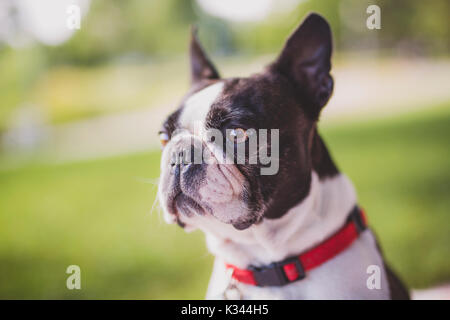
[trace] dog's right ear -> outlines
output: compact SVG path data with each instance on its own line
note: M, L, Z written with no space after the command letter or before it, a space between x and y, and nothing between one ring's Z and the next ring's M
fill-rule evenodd
M192 27L191 32L190 53L191 75L191 84L194 85L202 80L209 79L218 79L220 78L219 74L214 66L210 61L206 55L197 39L197 31L195 27Z
M302 97L303 101L313 117L317 117L322 107L326 104L330 97L333 89L333 80L330 74L331 64L332 42L331 30L329 25L325 19L319 15L314 13L309 15L295 31L291 35L288 39L280 55L271 68L287 76L293 83Z

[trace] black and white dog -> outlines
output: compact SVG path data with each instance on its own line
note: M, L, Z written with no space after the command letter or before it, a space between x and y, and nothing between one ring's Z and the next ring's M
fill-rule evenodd
M163 125L160 135L164 147L161 162L161 175L158 194L167 223L177 223L187 230L200 229L206 234L208 248L215 256L215 263L206 298L280 299L409 299L409 293L384 262L373 233L367 227L364 213L358 208L355 190L350 180L338 170L317 130L317 123L321 109L325 106L333 91L333 80L330 74L332 47L331 31L327 22L318 14L310 14L290 36L278 58L263 71L247 78L221 79L217 71L208 59L193 34L190 47L192 87L177 110L169 116ZM257 153L263 150L272 152L272 164L249 161L248 155L240 162L224 162L219 159L229 158L224 146L232 144L235 151L241 145L248 149L250 128L255 132L262 129L278 131L278 140L272 137L266 146L258 139ZM194 162L192 156L196 150L209 152L209 161ZM225 141L208 138L201 130L214 130L225 135ZM276 174L261 174L261 169L276 163Z

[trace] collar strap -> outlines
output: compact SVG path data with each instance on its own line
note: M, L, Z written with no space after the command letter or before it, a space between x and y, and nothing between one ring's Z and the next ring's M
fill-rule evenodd
M290 257L284 260L278 262L274 262L268 265L259 267L249 266L248 269L240 269L235 266L227 263L225 267L233 269L232 277L240 282L261 287L268 286L282 286L305 278L306 272L318 266L331 259L350 246L367 227L367 223L365 215L362 209L357 206L355 206L350 213L344 226L333 235L315 247L299 255Z

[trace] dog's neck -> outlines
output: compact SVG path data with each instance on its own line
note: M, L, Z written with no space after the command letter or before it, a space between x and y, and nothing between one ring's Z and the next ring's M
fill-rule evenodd
M214 218L199 217L194 224L205 232L209 249L216 257L225 262L233 264L243 269L251 265L265 265L275 261L282 260L289 256L296 255L318 244L329 237L343 225L350 211L356 203L356 193L350 180L344 174L338 174L328 178L320 179L317 173L312 171L311 187L308 196L299 204L292 208L279 219L265 219L261 222L245 230L239 231L228 225L216 222Z

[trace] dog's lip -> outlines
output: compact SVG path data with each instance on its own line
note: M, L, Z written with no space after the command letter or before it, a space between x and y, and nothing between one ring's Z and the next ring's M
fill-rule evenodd
M178 192L172 199L170 203L171 213L174 214L179 220L179 216L182 214L189 217L191 215L184 212L180 212L177 203L179 201L180 197L184 197L186 199L185 200L189 201L189 205L196 208L196 210L194 210L197 215L205 215L206 212L209 212L208 208L205 208L202 204L195 200L191 197L182 192Z
M171 197L170 206L169 204L170 212L174 217L174 221L184 228L186 222L181 219L181 216L190 217L190 215L185 213L186 212L181 212L177 206L177 202L180 197L183 196L187 198L191 201L195 203L202 211L195 210L196 214L201 216L208 212L212 218L214 215L209 208L206 208L196 201L187 195L182 192L178 192L175 196ZM253 225L259 223L263 217L253 216L255 217L248 218L244 220L237 220L233 221L225 222L227 224L231 224L235 229L239 231L247 229Z
M255 218L248 219L241 221L233 222L232 224L234 228L240 231L248 228L254 224L258 223L261 220L257 217L253 217Z

